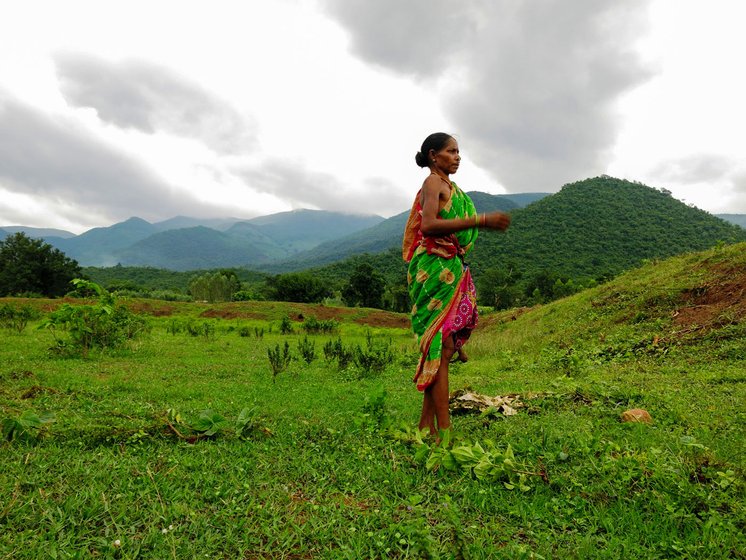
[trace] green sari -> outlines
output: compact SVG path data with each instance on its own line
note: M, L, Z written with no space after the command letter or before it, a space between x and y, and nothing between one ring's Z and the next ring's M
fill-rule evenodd
M467 340L477 321L476 296L470 273L463 259L471 250L477 237L477 227L469 228L444 237L423 236L421 232L421 212L420 195L418 191L405 229L403 243L403 258L408 264L408 281L410 298L413 304L411 313L412 327L418 339L421 355L414 379L419 390L425 390L435 380L442 355L443 338L453 334L457 350ZM438 214L441 219L463 218L477 216L473 201L452 181L450 198L443 204Z

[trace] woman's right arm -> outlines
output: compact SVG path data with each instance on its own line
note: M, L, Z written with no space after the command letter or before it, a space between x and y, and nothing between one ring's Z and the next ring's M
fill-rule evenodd
M490 229L505 230L510 223L510 216L502 212L494 212L479 214L475 217L447 219L441 219L437 217L440 209L440 198L447 198L450 194L449 189L439 177L432 175L425 180L422 190L422 210L421 231L424 236L442 236L475 227Z

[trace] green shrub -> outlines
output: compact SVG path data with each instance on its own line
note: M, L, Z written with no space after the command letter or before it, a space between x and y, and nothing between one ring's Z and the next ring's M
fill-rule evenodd
M317 334L321 333L326 334L330 334L337 331L339 326L339 322L333 319L323 320L319 320L312 316L306 319L305 319L302 325L302 329L309 334Z
M91 349L116 348L136 338L146 331L148 326L144 318L133 313L122 305L118 305L114 296L97 284L81 279L74 279L73 283L78 291L91 291L98 295L98 303L90 305L73 305L66 303L44 320L39 328L49 329L56 341L55 351L65 354L86 356ZM66 339L56 337L58 329L68 334Z
M282 350L278 343L275 347L274 350L270 348L267 349L268 356L273 376L273 382L278 374L286 370L292 360L292 356L291 356L288 342L286 341Z
M31 307L27 305L19 307L5 303L0 308L0 328L10 329L15 330L20 333L26 328L28 321L38 317L38 313Z
M307 364L311 364L315 358L315 342L307 340L309 339L305 335L303 339L298 341L298 350L301 356Z

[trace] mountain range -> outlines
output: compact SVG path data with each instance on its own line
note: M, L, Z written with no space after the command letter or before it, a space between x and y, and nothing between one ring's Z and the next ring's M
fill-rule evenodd
M143 266L181 271L233 267L245 267L261 270L294 270L331 262L359 252L377 252L390 246L391 240L400 238L409 211L387 219L376 215L361 215L315 210L302 209L242 220L236 218L202 219L181 216L153 224L137 217L106 227L98 227L77 235L62 230L12 226L0 226L0 240L11 234L21 231L34 238L41 238L85 267L134 266ZM475 192L471 195L482 212L497 209L509 211L539 199L549 193L530 193L514 195L493 195Z
M506 235L483 234L477 246L477 268L508 263L520 270L539 262L553 269L573 276L620 271L644 258L653 258L711 246L719 240L746 240L746 214L725 214L720 218L680 202L667 193L641 184L603 176L566 185L557 193L530 193L495 195L478 192L469 192L479 212L499 210L513 214L513 224ZM381 254L400 247L403 228L409 213L408 209L387 219L373 215L355 215L315 210L296 210L245 220L235 218L207 219L178 217L154 224L135 217L108 227L94 228L78 236L62 230L9 226L0 227L0 239L18 231L44 240L86 267L143 266L180 271L234 267L243 267L270 273L297 271L336 263L362 253Z

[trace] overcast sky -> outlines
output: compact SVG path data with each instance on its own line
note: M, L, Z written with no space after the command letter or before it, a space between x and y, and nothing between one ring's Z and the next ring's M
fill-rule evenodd
M458 137L464 161L454 180L465 189L494 193L555 192L566 183L606 174L672 190L675 197L714 213L746 213L746 77L744 71L746 4L743 0L447 0L271 0L82 2L25 0L0 4L0 224L63 228L76 233L136 216L155 222L176 216L245 218L303 207L389 216L406 210L425 176L413 158L426 134L442 130Z

